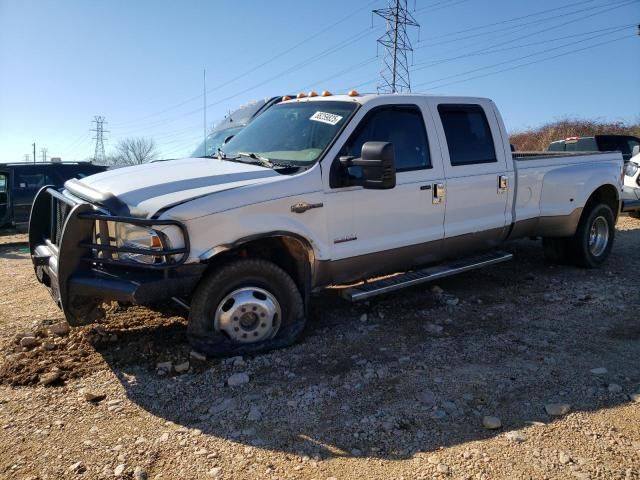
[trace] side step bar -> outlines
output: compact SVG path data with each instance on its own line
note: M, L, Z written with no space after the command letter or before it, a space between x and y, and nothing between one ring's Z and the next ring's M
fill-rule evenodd
M502 251L497 251L489 253L465 258L448 263L396 275L391 277L345 289L342 294L344 298L353 302L370 298L371 297L446 277L483 267L507 261L513 259L513 254Z
M624 200L623 203L622 208L622 212L631 212L640 211L640 200Z

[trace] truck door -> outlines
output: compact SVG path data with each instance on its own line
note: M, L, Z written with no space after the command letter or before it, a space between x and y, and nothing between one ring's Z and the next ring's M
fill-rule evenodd
M9 191L9 179L8 172L0 171L0 227L8 223L9 203L9 199L8 195Z
M442 153L446 180L445 245L448 255L458 255L488 248L500 243L506 236L506 226L511 220L511 213L507 211L509 195L508 193L511 169L508 164L500 128L491 103L487 102L476 104L458 104L432 100L432 110L439 121L437 126L441 136Z
M347 137L334 161L341 156L359 157L364 143L370 141L392 142L394 148L397 174L395 188L387 190L370 190L359 187L336 187L329 185L327 192L329 242L333 244L332 258L337 265L338 282L342 274L346 278L361 278L381 273L401 270L418 264L432 262L439 258L444 231L444 204L433 203L433 186L445 181L436 138L430 139L427 133L434 130L432 119L416 104L387 104L358 113L352 122L358 126Z

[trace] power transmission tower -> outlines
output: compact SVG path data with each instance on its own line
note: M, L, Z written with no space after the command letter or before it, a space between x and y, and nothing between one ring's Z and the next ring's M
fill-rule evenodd
M30 154L24 154L24 156L25 162L29 162L30 160Z
M106 163L106 158L104 146L104 133L108 133L108 131L104 130L105 116L95 116L93 121L96 125L95 129L90 130L96 133L96 136L93 138L96 140L94 158L94 163Z
M46 162L48 150L47 148L41 148L40 151L42 155L42 161L45 162Z
M412 52L413 50L407 31L407 26L419 27L418 23L408 10L406 0L389 0L388 8L372 10L377 15L386 20L386 33L376 41L385 48L383 56L383 68L380 73L381 80L378 86L378 91L387 93L406 92L411 90L407 52Z

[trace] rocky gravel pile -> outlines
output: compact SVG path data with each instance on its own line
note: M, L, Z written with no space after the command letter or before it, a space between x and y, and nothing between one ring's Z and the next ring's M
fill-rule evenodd
M0 277L14 271L16 282L0 323L0 478L186 478L431 479L640 479L640 315L640 297L631 294L639 267L640 224L626 218L620 221L617 243L610 262L603 270L589 271L544 264L539 244L526 241L512 245L516 261L354 305L346 303L331 289L313 300L306 336L294 347L258 356L211 359L191 350L185 338L185 322L179 310L164 317L149 309L109 306L106 322L67 331L43 289L33 288L28 257L0 248Z

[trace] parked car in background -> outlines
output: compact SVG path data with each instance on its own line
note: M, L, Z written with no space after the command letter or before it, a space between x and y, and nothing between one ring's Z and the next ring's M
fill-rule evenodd
M255 118L272 106L280 102L283 97L271 97L260 100L250 102L242 106L228 115L214 127L212 131L207 138L206 147L204 139L193 152L190 156L195 158L199 157L216 156L220 147L229 139L239 132Z
M66 180L73 178L82 178L97 173L105 171L107 167L92 164L88 162L66 163L52 162L48 163L24 163L0 164L0 226L16 226L20 228L26 227L28 221L32 203L35 196L39 189L46 185L62 186Z
M302 334L311 293L324 287L393 274L397 275L346 288L343 295L354 301L508 260L513 255L496 249L509 240L533 237L543 238L544 251L551 261L569 261L589 269L603 265L612 249L620 206L623 162L620 152L580 154L511 153L507 133L497 108L491 100L480 98L385 94L360 95L353 90L347 95L327 95L285 100L267 110L225 144L217 159L195 158L146 164L66 182L65 189L43 188L35 199L30 222L30 250L37 279L48 287L70 325L87 324L103 316L102 302L116 300L130 304L155 305L169 298L189 309L188 337L195 348L209 354L239 355L288 346Z
M640 138L629 135L621 135L614 134L610 135L599 135L584 137L570 137L565 139L552 142L549 146L547 150L553 152L580 152L597 151L601 152L610 151L617 151L621 152L625 163L631 159L634 147L640 146Z

